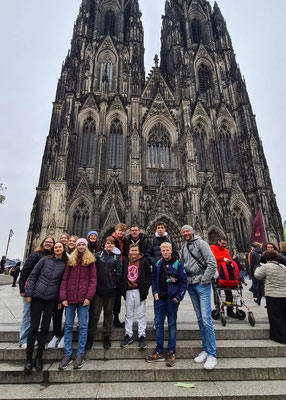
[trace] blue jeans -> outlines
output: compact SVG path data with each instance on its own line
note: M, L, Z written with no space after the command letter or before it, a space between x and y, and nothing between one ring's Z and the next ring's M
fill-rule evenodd
M72 350L73 328L74 321L76 310L78 315L79 333L78 346L77 351L77 355L84 355L84 352L87 339L88 314L89 310L89 306L84 306L81 302L76 304L69 304L65 309L65 316L66 318L64 328L64 346L65 344L64 353L65 355L70 356L72 355Z
M168 326L169 338L168 343L167 350L173 350L175 353L176 347L176 329L177 313L179 305L172 300L164 300L160 299L154 302L154 307L156 335L156 352L160 353L164 353L164 324L165 318L167 315L168 322Z
M29 331L30 325L30 303L27 303L25 299L25 297L23 297L23 311L21 324L19 336L19 345L21 345L25 343L27 343L27 339Z
M200 284L202 283L196 283L198 284L188 285L188 291L196 314L201 336L202 342L202 349L207 353L212 356L216 357L216 343L214 330L211 315L211 284L205 285Z

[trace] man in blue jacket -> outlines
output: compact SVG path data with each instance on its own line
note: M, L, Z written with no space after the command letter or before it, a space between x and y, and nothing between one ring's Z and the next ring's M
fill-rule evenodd
M187 288L187 276L183 264L178 261L172 254L172 244L168 242L163 242L160 247L163 258L157 261L153 269L152 278L152 291L154 298L155 327L156 329L156 348L153 354L146 358L146 362L166 361L166 365L171 368L175 363L176 341L176 324L178 307L184 296ZM164 320L167 315L168 323L169 337L167 349L167 355L165 358L164 349Z

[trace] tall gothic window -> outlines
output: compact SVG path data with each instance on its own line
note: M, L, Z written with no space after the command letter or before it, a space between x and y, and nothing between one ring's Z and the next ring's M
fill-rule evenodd
M167 130L161 123L156 123L152 128L149 135L148 140L148 160L150 168L171 168L171 152L170 150L171 146L169 134Z
M201 93L205 93L210 87L211 81L211 77L210 72L208 68L205 64L201 64L199 67L198 71L199 89Z
M95 150L95 144L96 126L95 121L91 118L87 118L89 119L86 119L83 126L82 133L80 160L80 165L89 167L93 166L93 162Z
M221 163L223 171L224 172L232 172L233 168L232 152L231 143L231 136L228 128L224 123L219 129L219 148Z
M205 146L206 134L205 130L202 124L199 123L194 129L194 138L196 154L195 153L196 157L198 171L204 171L207 169L206 152Z
M201 23L197 20L196 19L192 21L191 25L191 29L192 39L193 43L198 44L202 39L202 34Z
M112 168L122 168L123 166L123 127L121 122L117 119L112 122L110 129L110 141L109 162L109 167Z
M115 34L115 15L112 11L108 11L105 15L104 31L104 35L108 35L114 36Z
M248 247L249 247L248 240L247 224L245 216L243 210L237 205L232 209L232 213L234 230L235 241L236 247L239 252L243 252L247 251Z
M100 66L100 72L99 85L99 89L102 90L103 81L104 82L108 82L108 88L111 92L113 85L113 64L110 57L107 54L104 59L101 63Z
M73 226L71 231L76 235L79 237L85 237L86 235L86 231L87 233L90 228L90 212L89 208L84 200L82 200L76 207L73 216Z

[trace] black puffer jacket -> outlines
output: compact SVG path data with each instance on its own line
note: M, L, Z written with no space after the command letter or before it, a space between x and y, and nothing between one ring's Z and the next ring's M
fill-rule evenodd
M20 294L26 293L25 292L25 285L28 278L35 266L40 260L42 258L46 255L50 254L49 253L44 251L45 252L33 252L27 259L22 269L19 280L19 284Z
M39 298L43 300L54 300L58 299L60 286L65 269L66 265L64 261L53 258L47 258L45 257L40 260L35 267L29 277L25 291L25 297Z
M142 253L140 256L139 266L138 279L138 285L140 296L140 301L144 301L147 298L148 292L152 282L152 274L151 267L149 263L146 258L142 256ZM123 264L123 276L121 288L121 293L126 301L126 293L128 285L128 258L125 258Z
M119 287L122 279L122 264L119 258L119 255L115 255L113 252L109 253L105 250L104 250L95 254L95 261L97 273L97 286L96 295L103 296L101 297L115 296L116 292L116 288Z
M146 253L146 257L149 263L153 266L154 266L157 261L162 258L161 250L160 247L162 243L167 242L171 243L172 247L172 257L175 259L179 259L179 255L174 242L170 239L169 239L167 235L161 237L156 235L153 239L149 240L149 242Z
M139 250L145 257L146 255L147 248L148 246L149 240L144 234L140 233L139 236L140 237L136 240L133 239L131 235L128 235L126 238L128 246L129 249L130 244L136 244L139 246Z
M254 272L256 268L260 266L260 262L262 253L262 249L259 247L255 247L251 253L250 256L250 275L251 279L254 275Z

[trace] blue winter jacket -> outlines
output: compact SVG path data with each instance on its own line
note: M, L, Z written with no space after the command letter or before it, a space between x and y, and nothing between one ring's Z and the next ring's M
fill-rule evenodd
M170 263L168 269L171 276L177 279L177 283L173 283L166 277L168 284L168 299L176 298L177 300L182 301L184 297L187 287L187 276L183 264L177 260ZM162 263L162 259L158 260L153 268L152 275L152 289L153 297L156 293L159 294L160 290L159 291L160 279L160 268L163 267Z

